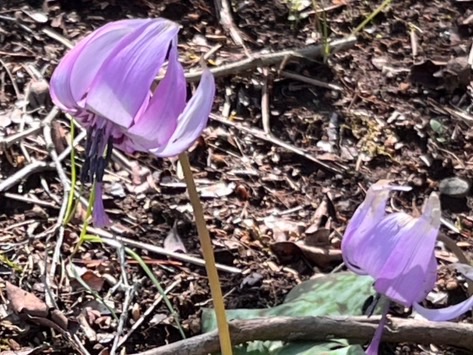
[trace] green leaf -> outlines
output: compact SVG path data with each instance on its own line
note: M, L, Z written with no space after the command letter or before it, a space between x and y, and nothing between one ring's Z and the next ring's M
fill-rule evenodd
M296 286L287 296L283 304L269 309L245 309L227 310L227 320L240 320L264 317L287 316L335 316L339 315L354 316L363 315L363 306L368 298L374 295L374 291L372 287L373 279L367 276L360 276L347 272L331 274L304 282ZM345 339L336 339L324 343L310 342L297 342L289 343L278 341L257 341L235 347L235 355L249 354L254 355L306 355L313 354L336 355L353 355L364 354L360 345L350 345ZM204 309L202 317L202 327L204 333L216 329L215 313L212 309Z

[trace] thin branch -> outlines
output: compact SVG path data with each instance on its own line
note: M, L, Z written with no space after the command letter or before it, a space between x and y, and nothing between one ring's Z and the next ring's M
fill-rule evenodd
M263 68L263 82L261 102L261 107L262 123L264 132L269 135L271 134L270 117L271 117L270 108L270 97L269 88L271 79L268 68Z
M37 172L47 170L54 170L54 163L48 163L41 161L34 161L24 167L13 174L6 179L0 182L0 192L2 192L9 189L13 186L19 183L30 175Z
M128 333L121 337L119 342L117 348L119 348L124 345L129 338L133 333L135 331L140 327L146 318L150 316L150 315L163 299L163 295L158 295L156 299L153 303L142 315L133 325L130 329ZM182 280L177 280L172 283L164 292L166 295L172 291L176 286L180 285L181 281Z
M230 322L231 337L234 345L256 340L307 341L325 341L336 338L343 338L363 343L368 342L372 337L377 327L380 317L367 318L363 317L274 317L272 318L261 318L250 320L238 320ZM473 350L473 325L465 323L441 322L435 322L396 318L391 318L388 325L384 330L383 341L395 343L403 343L448 345ZM217 330L201 335L133 355L203 355L220 351Z
M213 74L217 77L226 76L254 69L258 67L265 67L278 64L282 62L289 57L299 57L313 59L324 55L326 48L325 44L317 45L305 47L306 48L283 50L278 52L268 53L263 52L253 53L251 57L235 62L222 65L222 66L210 69ZM346 38L335 40L328 44L330 49L330 53L346 49L352 47L356 42L356 37L351 36ZM195 71L197 72L186 73L185 77L190 82L199 80L202 74L202 71Z
M131 239L115 235L106 231L102 229L91 227L89 226L87 229L90 234L95 234L108 241L118 241L128 246L141 249L147 250L160 255L164 255L171 258L192 264L200 266L205 266L205 261L201 259L185 254L174 252L169 251L161 247L141 242ZM241 270L235 267L219 264L217 262L216 267L220 271L236 274L240 274L243 272Z
M233 21L232 12L231 6L228 0L214 0L214 3L219 21L222 26L224 30L228 31L234 42L238 45L242 46L245 51L248 56L249 52L245 45L242 37L240 31Z
M341 91L343 90L343 88L337 85L329 83L326 83L319 80L294 73L286 71L282 71L281 70L280 75L286 78L297 80L304 82L308 84L332 90Z

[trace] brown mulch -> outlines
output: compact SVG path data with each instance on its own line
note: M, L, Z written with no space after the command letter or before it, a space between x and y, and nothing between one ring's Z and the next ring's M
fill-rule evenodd
M227 308L262 308L278 305L295 285L317 273L329 272L341 264L340 240L344 227L370 184L381 178L413 186L413 191L393 200L393 207L414 210L443 178L455 176L471 181L472 128L471 67L468 63L473 36L472 7L468 1L395 1L360 32L354 47L332 54L328 59L290 58L282 69L340 87L329 89L282 77L277 66L220 77L213 112L221 117L227 114L236 127L212 119L201 140L191 149L190 158L203 199L208 226L214 243L217 262L240 269L242 274L220 273ZM187 70L198 70L200 57L219 44L208 64L215 67L246 58L245 51L230 38L218 19L212 1L196 0L131 1L3 0L0 4L0 140L40 123L53 108L41 79L47 80L67 48L50 30L73 42L105 23L127 17L166 17L181 24L180 44L181 58ZM47 166L19 180L0 193L0 268L4 301L12 285L37 296L32 303L41 308L49 286L59 309L69 322L64 326L69 330L85 322L91 332L77 331L77 336L91 354L104 354L109 350L118 325L114 319L67 271L71 263L87 274L88 283L121 314L126 292L114 288L121 278L120 253L108 245L85 244L75 253L85 211L80 206L64 231L56 272L45 286L45 275L50 272L59 231L55 228L64 190L54 167ZM141 242L173 250L175 243L164 245L175 222L178 239L191 256L202 257L187 195L175 160L161 160L142 154L126 157L144 169L141 181L134 181L130 167L115 160L107 174L105 206L114 223L113 233ZM329 39L347 37L381 2L333 0L334 9L316 16L310 6L295 17L286 1L249 0L235 4L233 18L250 52L299 48L323 41L319 31L326 17ZM153 270L164 288L176 283L169 296L189 336L199 334L201 309L212 305L204 268L141 249L135 249ZM0 304L0 351L40 347L43 353L71 354L77 351L63 330L9 314L6 304ZM166 305L160 303L125 343L127 353L143 351L181 339ZM10 145L0 145L0 183L34 161L51 162L41 131ZM463 229L460 234L444 228L469 258L471 253L472 199L469 193L462 197L441 196L445 218ZM128 281L137 286L124 334L154 302L157 291L137 263L130 259L126 266ZM326 169L308 159L238 128L240 125L262 131L265 80L269 99L270 129L273 136L312 155L337 171ZM60 154L70 142L70 121L62 114L52 124L55 149ZM455 299L466 296L461 285L445 286L457 276L447 271L440 273L439 292L452 293ZM438 259L445 264L457 261L453 254L441 249ZM420 353L418 346L398 347L397 353ZM64 171L70 177L70 159L63 160ZM83 148L77 148L79 164ZM50 313L40 316L50 321Z

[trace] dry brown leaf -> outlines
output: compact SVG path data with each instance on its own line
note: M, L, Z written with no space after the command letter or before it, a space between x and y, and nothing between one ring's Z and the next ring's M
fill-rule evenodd
M10 302L10 305L13 311L18 314L23 313L33 316L44 317L48 316L48 307L45 302L44 302L32 293L25 291L18 287L6 281L6 288L7 296Z

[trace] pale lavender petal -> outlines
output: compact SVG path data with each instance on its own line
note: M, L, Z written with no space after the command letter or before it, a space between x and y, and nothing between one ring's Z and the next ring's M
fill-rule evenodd
M110 221L105 211L103 201L103 183L97 182L95 185L95 200L93 208L93 223L95 227L100 228L104 227L110 224Z
M178 60L177 47L177 43L173 42L169 55L168 68L165 76L158 86L151 99L149 105L145 111L135 120L135 124L128 130L127 134L137 145L136 150L142 150L147 151L151 149L163 146L168 142L177 126L179 116L183 111L186 105L186 83L184 75L184 71Z
M146 23L122 39L110 54L107 60L102 66L95 78L89 91L86 103L88 109L126 128L130 126L142 106L147 104L150 97L150 87L156 75L164 63L171 42L176 38L179 28L174 22L162 19L157 19Z
M83 39L70 50L59 63L51 78L50 85L50 89L52 100L58 107L67 112L73 112L77 111L79 105L79 101L83 99L93 80L98 71L116 44L127 34L135 29L146 21L151 20L123 20L110 23L101 27Z
M471 310L473 307L473 297L470 298L458 304L451 306L443 308L437 309L429 309L424 307L417 303L413 304L413 309L422 316L427 319L433 321L445 321L452 320Z
M380 344L385 325L386 325L387 321L387 315L389 308L389 302L385 302L385 304L382 309L382 317L368 348L365 353L367 355L378 355L379 346Z
M435 253L433 253L430 263L427 267L427 271L423 279L424 282L420 286L421 291L419 295L419 301L425 298L428 294L435 286L437 278L437 261L435 257Z
M395 214L388 216L378 225L377 230L380 235L385 235L387 238L380 238L379 245L387 240L391 240L388 246L384 246L390 251L389 257L384 259L385 265L381 268L372 268L369 273L376 279L375 289L393 300L406 306L410 306L414 303L421 301L434 286L435 278L431 277L436 273L436 265L434 251L440 225L440 204L437 194L432 194L426 204L425 210L422 216L407 223L403 220L401 222ZM391 222L398 223L398 232L394 233Z
M375 239L379 237L383 238L383 236L374 235L373 230L378 222L385 216L386 204L390 190L406 190L406 188L398 186L390 186L386 180L381 180L371 186L366 195L365 199L355 212L346 228L341 247L344 260L347 267L354 272L360 274L366 274L364 259L366 258L367 251L361 245L370 246L371 241L365 241L368 236Z
M215 91L215 84L214 77L208 69L205 69L202 75L201 81L196 91L179 118L177 128L168 142L164 147L160 147L150 151L160 157L168 157L177 155L181 153L191 146L194 141L200 136L207 123L214 99Z

